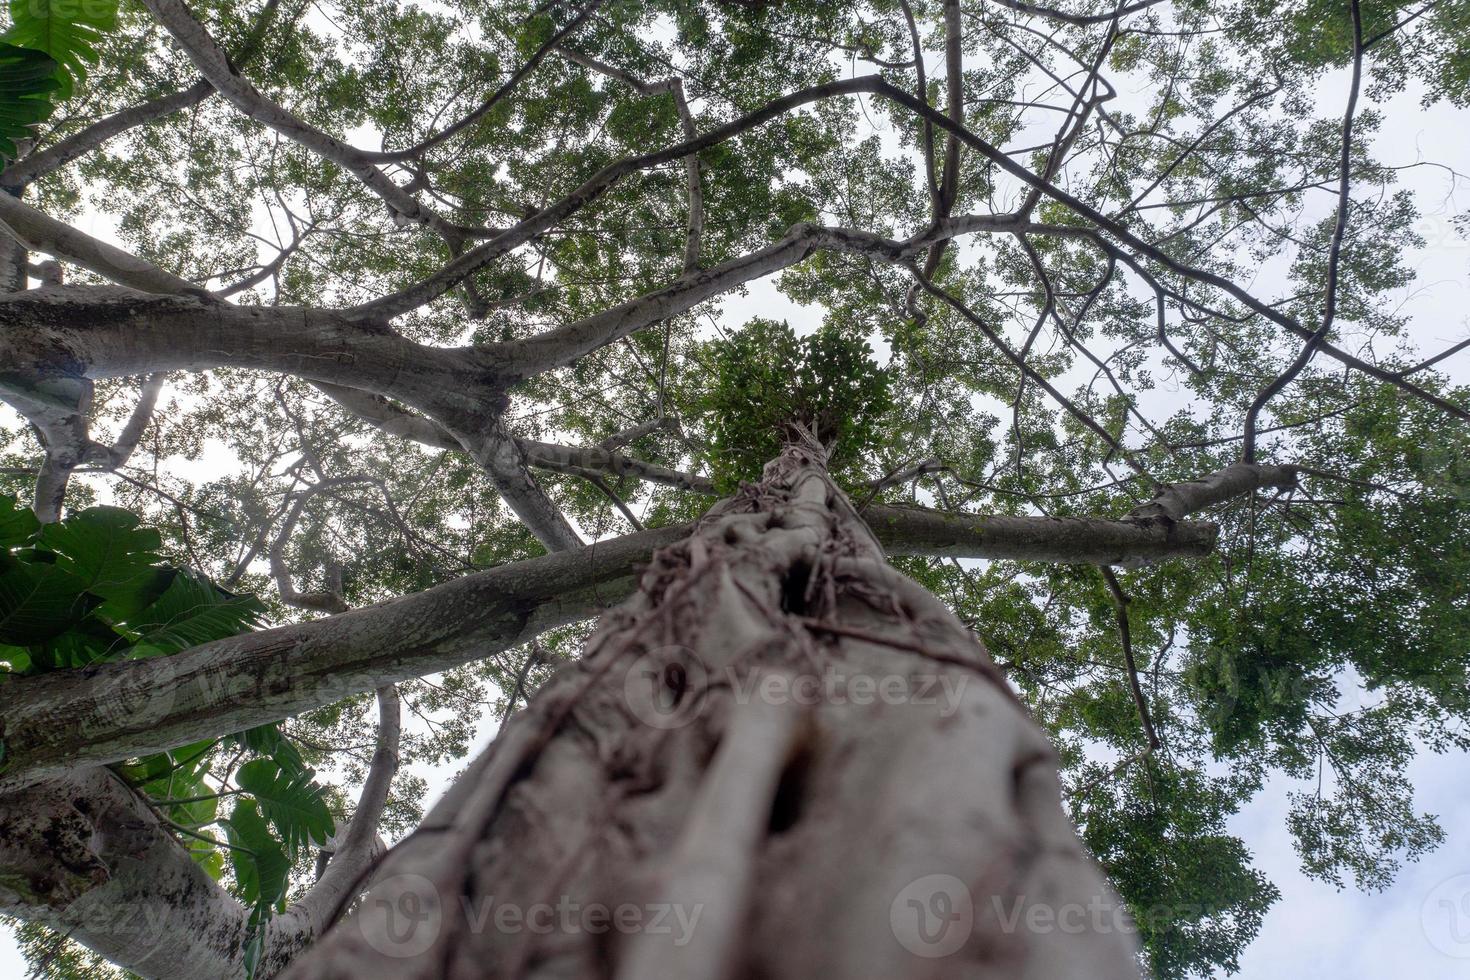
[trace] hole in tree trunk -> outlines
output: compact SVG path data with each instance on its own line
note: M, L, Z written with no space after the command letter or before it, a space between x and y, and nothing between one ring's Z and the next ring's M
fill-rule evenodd
M783 611L797 615L805 615L807 611L806 595L812 572L811 565L804 561L799 561L788 570L783 580L781 598L781 607Z
M804 811L812 767L812 755L809 747L803 747L788 762L782 774L773 799L768 826L768 836L775 836L790 830L798 822Z

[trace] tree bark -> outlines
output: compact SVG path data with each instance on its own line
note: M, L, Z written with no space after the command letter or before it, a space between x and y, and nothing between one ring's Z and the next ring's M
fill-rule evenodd
M635 567L649 560L657 549L686 537L690 524L629 534L575 551L544 556L471 574L425 591L323 619L220 639L171 656L54 672L0 686L0 736L6 751L0 789L79 767L114 762L295 715L380 686L458 666L528 641L547 629L592 616L627 597L635 587ZM1138 563L1210 553L1217 534L1216 525L1200 522L1140 521L954 514L920 508L874 505L863 511L878 539L892 554L1091 563Z
M877 540L828 476L819 449L796 445L767 467L763 480L713 508L686 540L657 552L632 599L606 616L581 662L560 672L447 794L418 830L390 853L358 910L288 969L288 978L629 977L997 977L1052 980L1138 977L1137 959L1119 904L1063 816L1054 752L977 641L937 599L887 565Z
M42 924L148 980L223 980L244 976L244 952L249 930L249 912L207 874L147 800L108 768L84 768L15 793L0 794L0 911ZM392 687L378 691L380 718L376 750L354 814L343 829L322 875L283 913L268 920L255 976L260 980L274 975L324 931L382 850L376 832L398 760L401 707Z

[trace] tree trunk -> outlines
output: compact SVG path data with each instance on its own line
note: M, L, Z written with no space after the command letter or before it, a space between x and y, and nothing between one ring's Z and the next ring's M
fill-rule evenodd
M792 446L766 468L763 480L715 507L686 540L657 552L634 597L607 615L581 662L560 672L456 784L415 833L389 854L357 910L289 969L290 978L626 977L630 978L819 977L1137 978L1137 960L1121 906L1079 843L1061 807L1054 753L976 640L937 599L886 564L876 539L828 476L819 449Z

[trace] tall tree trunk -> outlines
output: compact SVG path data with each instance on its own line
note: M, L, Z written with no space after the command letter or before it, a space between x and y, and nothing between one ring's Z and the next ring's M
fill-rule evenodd
M888 565L876 540L828 474L819 448L789 447L755 484L715 507L685 541L657 552L634 597L607 615L581 662L560 672L456 784L415 833L389 854L357 910L289 969L291 978L627 977L634 978L812 977L1137 978L1137 961L1119 902L1079 843L1061 807L1054 753L976 640L937 599Z

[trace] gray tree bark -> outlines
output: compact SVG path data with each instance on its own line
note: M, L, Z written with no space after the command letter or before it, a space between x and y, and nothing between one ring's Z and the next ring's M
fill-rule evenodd
M1119 904L1063 815L1054 753L978 642L935 597L887 565L878 541L828 475L819 449L793 446L767 468L763 480L713 508L688 538L656 553L634 597L605 617L583 660L559 673L456 784L418 830L390 853L355 913L291 966L287 978L628 977L892 978L941 976L1052 980L1138 977L1137 959Z
M481 659L530 639L547 629L586 618L629 596L635 585L634 569L658 549L690 534L689 524L635 533L593 545L478 572L416 594L326 618L218 640L169 657L120 662L26 678L0 688L0 736L7 751L0 789L66 772L78 766L110 763L298 714L377 687ZM880 541L892 554L1109 564L1142 562L1209 554L1218 532L1213 524L1166 519L1120 520L970 515L876 504L863 512Z
M230 980L245 976L244 953L249 935L249 911L209 876L149 801L109 768L83 768L14 793L0 793L0 911L44 925L148 980ZM383 848L376 831L399 760L400 708L397 693L389 686L378 691L380 721L376 749L353 816L340 833L324 871L283 913L268 920L255 975L258 980L275 976L334 921L337 910L350 899Z

